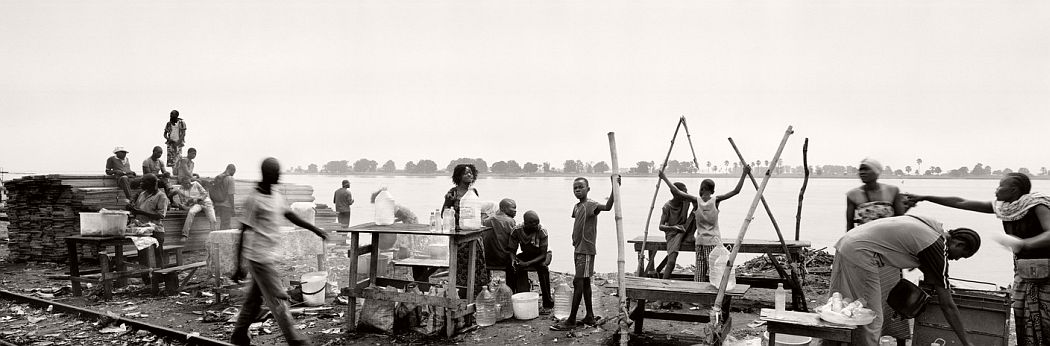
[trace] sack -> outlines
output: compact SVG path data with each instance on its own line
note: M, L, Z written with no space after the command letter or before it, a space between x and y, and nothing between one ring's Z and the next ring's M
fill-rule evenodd
M916 317L923 312L930 298L928 294L918 286L910 281L902 278L891 290L887 299L887 304L895 311L907 319L911 319Z
M209 192L209 196L214 203L221 203L226 201L227 196L229 192L226 188L226 174L219 174L213 181L211 190Z
M1017 259L1015 262L1015 271L1020 278L1026 280L1039 280L1050 279L1050 259Z
M359 327L368 327L384 333L392 333L394 329L395 311L395 302L377 300L375 299L366 299L360 312ZM390 287L371 287L365 289L375 289L383 291L394 291L397 289Z

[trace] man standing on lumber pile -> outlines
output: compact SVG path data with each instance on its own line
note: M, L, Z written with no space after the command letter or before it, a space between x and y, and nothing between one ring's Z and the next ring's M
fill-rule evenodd
M110 176L117 180L117 185L123 190L126 199L123 201L126 203L132 199L131 188L138 188L141 182L141 178L136 176L136 174L131 168L129 159L127 157L127 150L123 146L118 146L113 149L114 156L108 158L106 164L106 175Z
M252 284L236 322L230 342L236 345L251 345L249 328L259 314L262 303L268 306L289 345L309 345L309 340L299 333L293 322L288 305L289 297L282 287L282 278L275 268L276 254L280 252L280 220L282 216L297 226L310 230L323 239L327 239L327 235L319 228L303 220L288 207L282 194L271 188L280 181L280 163L274 158L268 158L261 164L262 180L245 201L241 251L249 263L249 269L252 276ZM241 263L240 255L236 263Z
M210 191L210 196L213 201L216 215L220 221L219 227L224 230L230 228L234 210L235 179L233 177L236 172L236 167L233 163L227 165L225 171L216 176L212 186L212 191Z
M174 167L175 165L181 157L182 148L185 144L186 123L179 117L179 112L173 109L170 113L170 121L165 125L164 136L168 151L167 162L167 166Z

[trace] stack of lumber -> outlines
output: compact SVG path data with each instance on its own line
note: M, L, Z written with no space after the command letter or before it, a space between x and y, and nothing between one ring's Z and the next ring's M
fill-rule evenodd
M80 234L79 223L79 212L96 212L102 209L121 209L124 196L113 179L102 176L39 175L28 176L5 183L9 194L8 207L10 248L10 258L15 261L34 260L58 262L67 260L66 246L63 237ZM93 249L81 249L86 253L90 253Z
M8 209L11 260L18 261L32 260L58 262L66 262L68 255L63 237L80 234L79 212L96 212L102 209L123 209L124 194L116 185L115 179L100 175L39 175L20 178L4 183L9 192ZM197 251L205 249L205 242L210 231L210 225L205 212L199 212L191 222L190 237L186 242L181 240L181 231L186 220L186 212L173 207L162 222L166 231L165 244L185 244L184 251ZM314 202L313 188L305 185L281 184L275 188L284 195L288 204L299 202ZM243 215L243 203L256 184L250 181L237 180L235 190L235 219ZM335 212L319 213L319 222L334 223ZM84 246L80 250L82 256L94 258L98 250ZM211 185L211 179L204 179L200 182L208 189ZM230 227L239 228L239 223L235 221ZM292 225L285 221L286 226Z

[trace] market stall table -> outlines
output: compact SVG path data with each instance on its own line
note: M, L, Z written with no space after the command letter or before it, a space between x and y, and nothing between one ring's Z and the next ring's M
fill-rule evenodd
M778 333L819 338L826 341L836 341L848 346L852 340L852 334L857 326L831 323L821 320L818 314L806 312L785 311L778 315L773 309L763 308L760 313L760 319L766 322L768 334L768 346L776 346L776 337Z
M348 307L348 331L356 331L356 298L373 299L387 301L416 303L447 308L446 323L446 335L450 337L455 333L454 319L473 313L475 308L473 294L468 293L474 291L476 247L483 234L491 229L487 227L477 230L463 230L450 233L434 233L429 230L430 226L425 224L407 224L377 225L373 223L367 223L336 231L350 234L350 248L347 253L350 259L349 272L350 282L349 295L352 299ZM419 235L448 237L449 254L448 265L450 277L454 276L458 267L457 256L460 244L469 244L469 254L467 286L446 290L446 297L436 297L410 293L382 291L367 288L374 286L390 286L402 288L414 281L409 281L378 277L379 239L381 235ZM368 278L358 281L358 256L370 254ZM361 233L371 234L371 244L363 246L359 245ZM457 292L465 288L466 300L460 299Z
M804 309L805 298L802 287L796 287L786 278L761 277L743 276L738 275L736 281L740 284L746 284L753 288L778 288L777 283L783 283L785 288L792 290L791 304L796 311ZM635 251L639 253L648 250L648 263L653 264L658 251L667 251L667 242L662 235L651 235L646 238L642 236L638 236L627 242L633 244ZM743 239L739 249L740 253L778 254L783 252L783 248L780 242L776 240ZM801 263L802 250L811 246L810 241L784 240L793 263ZM680 248L679 252L694 252L696 247L694 242L683 242ZM678 275L672 275L672 278L676 278L692 280L692 275L682 277ZM805 270L801 267L800 280L805 281ZM731 247L734 242L725 242L724 245ZM640 276L643 268L638 268ZM646 247L643 249L643 239Z
M718 288L707 282L700 282L647 278L632 276L626 276L624 282L629 303L635 305L629 316L635 323L634 334L642 334L645 318L703 323L708 323L712 319L707 312L694 312L690 311L676 312L646 311L646 301L672 301L688 304L692 303L712 305L718 293ZM742 297L749 289L748 285L737 284L732 290L727 290L721 308L725 312L721 322L723 335L727 335L733 322L729 313L732 299ZM609 287L618 287L618 283L611 281Z
M81 282L88 282L103 285L102 298L106 300L112 298L113 281L125 279L132 276L144 274L148 277L157 266L155 252L155 245L139 251L139 260L146 268L128 269L124 254L123 247L128 244L134 245L132 239L126 236L70 236L64 238L66 242L70 268L68 278L72 283L73 296L82 296ZM98 256L100 268L91 270L80 271L80 258L78 249L81 244L93 245L101 252ZM111 264L108 254L103 253L107 247L114 247L114 258ZM99 274L97 279L85 276Z

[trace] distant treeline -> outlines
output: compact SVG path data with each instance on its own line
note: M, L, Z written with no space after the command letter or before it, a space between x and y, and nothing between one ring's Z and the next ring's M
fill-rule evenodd
M522 164L514 160L498 161L491 164L480 158L461 158L450 161L446 166L439 169L437 163L428 159L406 162L400 166L392 160L388 160L381 166L374 160L363 158L353 162L346 160L330 161L322 165L312 164L289 168L288 173L316 174L388 173L431 174L451 172L456 165L465 163L474 164L480 173L521 175L538 174L600 174L612 171L610 165L604 161L565 160L559 167L547 162L526 162ZM929 166L922 170L922 159L916 159L916 169L909 165L901 169L886 165L883 172L883 176L921 176L974 177L997 176L1015 171L1011 168L994 169L981 163L975 164L972 168L964 166L955 169L945 170L938 166ZM740 163L726 160L722 162L703 161L699 167L692 161L669 160L665 169L668 174L714 174L737 175L741 173ZM858 167L849 165L828 165L810 165L809 170L812 176L856 176ZM632 174L653 174L659 168L654 161L639 161L630 167L621 167L621 173ZM803 175L805 170L802 165L784 165L782 160L775 168L774 174L789 175ZM1036 173L1025 167L1020 167L1016 171L1033 176L1049 176L1047 167L1040 167ZM764 173L770 165L769 161L748 162L754 172Z

